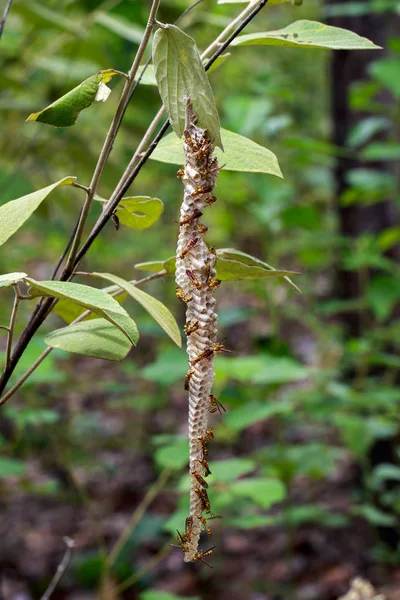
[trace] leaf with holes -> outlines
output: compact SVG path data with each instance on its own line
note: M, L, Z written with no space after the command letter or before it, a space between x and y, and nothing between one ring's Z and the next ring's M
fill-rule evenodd
M86 321L65 327L52 332L45 337L45 341L48 346L69 352L95 358L113 361L122 361L127 355L132 347L132 343L127 338L118 328L104 319L100 318L95 320Z
M123 289L143 307L155 320L179 348L181 346L181 337L179 329L175 319L167 307L155 298L119 277L108 273L93 273L94 276L103 278L117 285Z
M108 294L102 290L88 286L69 282L49 281L39 281L26 277L25 281L32 286L29 290L31 297L44 296L70 300L99 315L115 325L125 334L132 343L136 343L138 338L138 331L135 323L129 316L125 309L120 306L117 301Z
M68 185L72 185L77 177L65 177L55 183L32 193L8 202L0 207L0 245L4 244L25 222L51 192L59 186Z
M55 127L68 127L74 125L81 111L90 106L96 101L105 101L110 93L109 88L105 85L116 74L115 70L109 69L100 71L87 79L73 89L39 112L32 113L25 121L35 121L51 125Z
M223 149L220 133L220 127L219 118L212 90L195 41L175 25L168 24L157 30L154 37L153 46L153 61L159 92L170 119L172 127L177 136L181 138L185 129L187 101L190 100L194 111L198 118L198 125L207 130L209 136L215 145Z
M282 29L274 31L248 34L237 37L232 43L231 46L252 45L268 45L294 47L317 48L355 50L363 50L382 49L366 38L360 36L353 32L344 29L323 24L319 22L306 20L299 20Z
M216 149L215 154L220 164L225 166L223 170L232 171L263 173L272 175L283 178L277 158L274 153L245 137L225 129L221 129L221 135L224 148L224 153L220 149ZM150 157L151 159L167 163L180 165L184 164L185 160L184 153L181 140L176 138L175 134L170 134L162 139L155 150Z

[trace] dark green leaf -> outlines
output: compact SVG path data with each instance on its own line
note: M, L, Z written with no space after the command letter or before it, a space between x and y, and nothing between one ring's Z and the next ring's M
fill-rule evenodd
M0 478L11 477L19 476L25 473L26 469L25 465L22 461L15 459L4 457L0 457Z

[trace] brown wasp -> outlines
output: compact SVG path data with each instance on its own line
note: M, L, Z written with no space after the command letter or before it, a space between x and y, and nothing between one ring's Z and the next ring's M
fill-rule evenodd
M204 350L204 351L191 361L191 365L193 365L193 366L199 362L205 359L211 358L214 354L217 354L223 351L228 352L232 352L229 350L225 350L223 342L216 342L216 343L209 347Z
M208 484L203 478L197 471L192 470L191 473L191 474L203 488L208 488Z
M195 237L191 237L188 241L182 250L179 255L179 258L182 259L196 246L199 241L199 238Z
M210 502L209 501L208 495L205 489L198 486L197 485L194 491L198 496L202 506L202 511L204 511L208 514L211 514Z
M197 229L199 233L203 235L204 234L208 231L208 227L207 226L203 224L199 224Z
M184 333L188 336L192 333L196 331L199 327L200 325L198 320L194 321L188 321L188 322L184 327Z
M185 540L189 543L190 543L192 535L193 527L193 515L192 517L191 515L186 518L185 527Z
M217 197L215 195L211 194L205 199L205 203L209 205L210 205L214 204L217 200Z
M185 294L182 288L178 287L176 289L176 297L186 304L192 300L193 300L193 296L191 295L185 295Z
M190 387L190 381L195 372L193 369L189 369L187 373L186 372L184 388L187 391L189 391Z
M201 435L202 436L198 436L198 441L201 447L203 452L203 456L207 458L208 454L207 441L205 437Z
M206 477L210 475L211 475L211 473L208 462L203 458L203 459L198 460L198 461L202 466L205 472L204 475Z
M181 218L179 222L178 222L180 226L190 223L199 218L203 215L202 211L196 208L194 210L192 215L187 215Z
M203 563L208 566L208 567L213 568L209 563L204 560L204 557L210 556L211 555L213 550L216 546L214 546L208 550L204 552L197 552L194 557L192 562L199 561Z
M184 552L184 553L189 551L188 542L187 544L186 535L185 538L181 535L179 531L177 529L177 536L180 543L179 545L175 544L169 544L170 547L179 548Z
M222 416L222 411L226 412L226 410L222 404L218 401L215 395L211 394L210 393L209 400L210 405L209 408L209 412L212 413L219 412Z
M177 174L177 178L181 180L184 175L184 167L182 167L178 169Z
M198 290L201 290L203 286L202 282L198 279L195 276L191 270L187 269L186 270L186 274L195 288Z
M205 434L206 432L206 438L209 440L214 439L213 429L211 428L206 428Z
M198 195L209 194L212 192L213 188L210 184L204 184L206 185L196 187L194 190L192 195Z
M210 288L218 288L221 284L221 280L213 278L209 279L208 278L207 285Z

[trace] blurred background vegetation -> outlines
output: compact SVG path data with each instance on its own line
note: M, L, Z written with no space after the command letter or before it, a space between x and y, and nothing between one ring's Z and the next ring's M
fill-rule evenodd
M180 597L244 600L333 600L346 591L351 577L363 574L391 599L400 599L400 524L399 251L400 5L398 0L345 1L304 0L302 8L284 4L265 8L249 31L275 30L299 19L314 19L349 28L385 47L384 52L336 52L287 48L234 48L225 64L210 75L223 126L268 147L277 154L285 179L221 171L217 189L218 201L207 214L208 241L218 247L234 247L262 258L275 267L300 271L301 296L280 282L225 283L218 292L219 336L235 354L217 358L216 394L228 412L214 421L215 440L210 448L210 498L214 512L224 516L213 525L213 571L202 565L183 565L181 553L168 547L187 514L187 402L183 384L187 359L137 305L126 303L141 332L140 343L121 364L53 352L2 411L0 426L0 554L1 598L18 600L38 598L49 582L64 552L63 536L69 535L77 544L73 560L53 599L77 600L130 598L169 600ZM123 83L113 79L111 99L82 113L75 128L59 129L24 122L29 114L39 110L101 68L128 70L147 20L149 3L142 0L14 0L0 46L0 204L72 174L88 184ZM149 160L130 192L163 199L164 215L151 229L141 232L107 226L84 262L85 270L110 271L128 279L141 277L134 264L173 256L182 188L173 166ZM0 253L0 272L23 271L38 279L48 279L77 219L82 201L81 190L59 188ZM129 107L98 192L104 197L110 194L160 103L156 88L142 85ZM204 48L242 7L204 0L180 25ZM146 289L165 302L183 325L183 309L175 298L172 279L151 283ZM21 375L44 349L43 335L61 324L54 315L39 332L22 359L17 375ZM172 22L189 5L184 0L163 0L159 19ZM8 321L13 294L2 289L0 324ZM119 552L109 553L122 533Z

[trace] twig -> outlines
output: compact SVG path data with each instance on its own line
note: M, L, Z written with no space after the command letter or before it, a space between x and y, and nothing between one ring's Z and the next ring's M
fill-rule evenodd
M75 260L81 241L85 224L93 201L100 178L112 148L115 139L119 130L126 107L129 102L131 88L134 84L135 77L155 24L155 19L160 2L160 0L153 0L152 3L145 31L123 89L118 106L101 151L80 216L77 229L72 243L70 253L64 273L71 273L71 268L74 264Z
M109 570L115 562L130 536L142 518L150 504L163 488L171 474L171 469L165 468L161 473L155 483L150 488L132 515L130 521L115 544L107 558L106 565Z
M52 351L53 347L47 347L43 352L16 383L0 398L0 406L2 406L22 385L43 361ZM145 284L151 281L167 276L167 272L164 270L155 273L137 281L134 280L130 282L137 287ZM87 310L71 323L70 325L80 322L90 315L91 311ZM116 297L124 293L124 289L119 289L111 294L112 297Z
M11 356L12 345L15 323L19 305L21 300L19 293L18 288L16 284L13 285L15 295L14 300L13 308L11 314L10 321L8 329L8 333L6 347L6 367L9 365Z
M5 7L0 23L0 40L2 35L5 24L10 8L11 8L12 0L8 0Z
M42 596L40 600L49 600L49 599L59 583L67 568L71 560L73 554L73 550L75 545L74 541L68 537L64 537L63 539L67 547L63 558L60 564L59 564L51 582L44 594Z
M10 330L8 326L0 325L0 329L7 331L8 331Z

